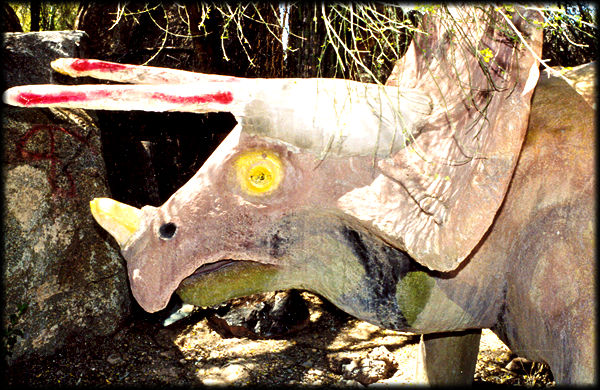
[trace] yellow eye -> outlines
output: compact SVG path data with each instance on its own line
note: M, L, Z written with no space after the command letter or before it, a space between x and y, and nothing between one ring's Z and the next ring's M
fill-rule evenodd
M239 185L245 192L251 195L262 195L267 194L275 190L280 183L283 176L283 168L280 160L277 155L269 151L253 151L245 153L238 157L235 163L236 174Z

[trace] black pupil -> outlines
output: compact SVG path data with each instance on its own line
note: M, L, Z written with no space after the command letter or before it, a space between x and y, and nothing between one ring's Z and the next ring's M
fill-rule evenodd
M173 223L167 223L160 226L159 231L161 238L169 239L173 237L175 233L177 228L175 224Z

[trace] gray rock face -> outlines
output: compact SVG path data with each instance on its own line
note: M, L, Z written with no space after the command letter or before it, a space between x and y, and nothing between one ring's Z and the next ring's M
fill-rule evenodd
M81 79L75 79L56 72L50 67L50 62L57 58L79 56L85 57L85 48L89 39L85 31L47 31L43 32L21 33L3 33L3 54L2 63L4 70L4 79L7 88L13 86L25 84L76 84L81 83Z
M89 210L89 202L93 197L109 196L98 128L93 113L80 110L54 109L24 109L5 106L2 114L3 156L2 172L3 190L3 284L4 288L3 317L3 343L9 364L15 360L47 355L69 342L113 332L129 313L130 301L125 265L116 246L96 224ZM79 46L86 35L82 32L4 33L3 63L6 86L40 83L74 83L50 69L49 63L56 58L83 56Z

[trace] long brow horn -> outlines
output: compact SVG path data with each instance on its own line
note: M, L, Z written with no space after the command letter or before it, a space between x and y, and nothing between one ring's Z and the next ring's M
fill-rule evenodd
M237 115L240 107L246 103L250 97L250 92L256 90L257 79L249 79L192 72L166 68L125 64L90 59L68 58L59 58L51 62L52 68L58 72L73 77L88 77L131 84L111 85L83 85L73 86L51 85L34 85L14 87L7 90L3 95L3 101L11 105L25 107L57 107L113 110L128 111L132 110L153 111L176 111L201 113L227 111Z
M211 112L231 112L242 126L243 132L275 138L322 155L346 156L367 155L387 155L404 147L420 131L421 123L432 111L431 99L417 90L338 79L309 78L253 79L203 74L162 68L69 58L56 60L51 64L56 71L76 77L91 76L99 79L134 83L117 85L85 85L71 86L49 85L32 85L9 88L3 95L4 103L24 107L57 107L114 110L171 111L204 113Z
M33 85L14 87L6 90L3 96L3 101L8 104L23 107L56 107L127 111L131 110L154 111L174 111L203 113L207 112L228 111L233 112L248 101L249 96L243 88L238 88L234 91L218 82L213 83L183 84L168 85L164 84L138 85L79 85L73 86L51 85Z
M136 84L182 84L204 82L237 82L245 79L236 77L192 72L168 68L138 65L124 64L106 61L90 59L70 58L59 58L51 62L51 67L58 72L73 77L92 77L97 79Z

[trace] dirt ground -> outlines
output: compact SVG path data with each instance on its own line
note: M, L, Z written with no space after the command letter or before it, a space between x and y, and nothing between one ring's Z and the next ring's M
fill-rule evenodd
M167 327L151 315L141 316L127 324L112 336L74 345L48 358L18 363L8 369L6 381L12 386L91 386L100 387L118 385L265 385L333 385L357 387L370 386L391 386L415 383L413 377L418 346L418 336L401 332L386 330L348 316L310 293L303 292L302 296L309 303L310 323L297 333L282 339L255 340L247 338L225 338L211 328L207 320L210 310L198 310L188 317ZM505 368L514 356L490 331L484 330L475 377L475 385L504 384L543 387L555 385L546 366L536 363L518 367L513 371Z

